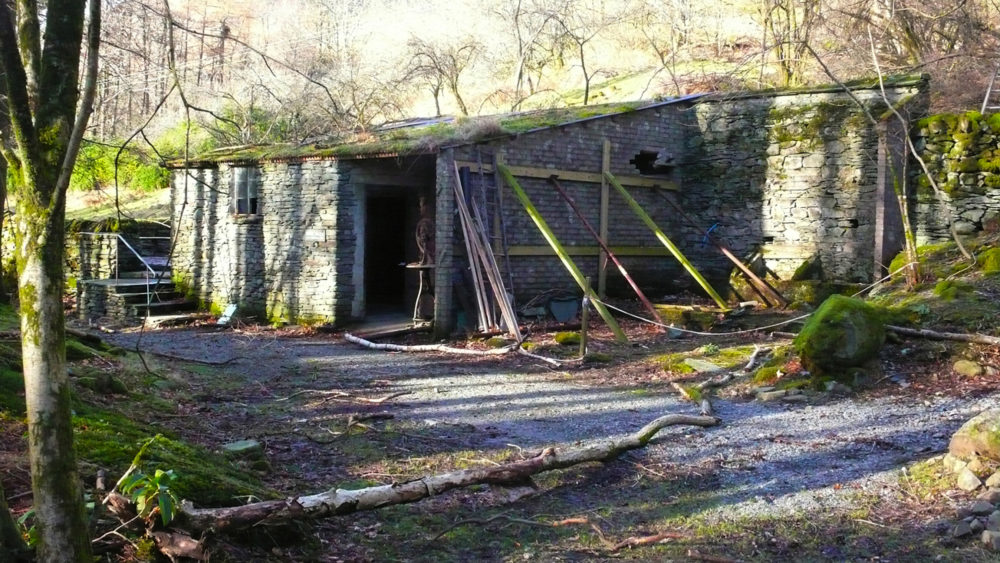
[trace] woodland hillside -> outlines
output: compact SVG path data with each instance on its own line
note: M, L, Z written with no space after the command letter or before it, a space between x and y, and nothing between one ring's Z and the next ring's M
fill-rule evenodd
M934 91L932 111L978 108L995 66L1000 10L990 2L832 0L719 0L454 0L288 0L263 4L243 1L150 3L126 0L107 3L97 99L88 139L109 143L129 138L141 127L144 134L131 139L143 151L152 140L158 152L178 154L185 138L184 122L194 125L194 152L207 146L307 140L413 116L494 114L528 109L675 96L695 92L794 87L892 73L930 72Z

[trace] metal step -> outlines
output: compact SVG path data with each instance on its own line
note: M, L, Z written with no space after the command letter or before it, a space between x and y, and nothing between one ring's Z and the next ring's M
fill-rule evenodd
M136 293L116 293L128 305L144 305L148 302L152 303L173 301L178 299L182 299L185 297L172 288L166 289L166 288L154 290L150 296L146 292Z
M147 305L146 303L135 304L130 306L130 312L137 317L145 317L148 309L150 316L164 315L174 313L185 311L193 311L197 309L197 303L184 297L170 300L157 302L153 302Z

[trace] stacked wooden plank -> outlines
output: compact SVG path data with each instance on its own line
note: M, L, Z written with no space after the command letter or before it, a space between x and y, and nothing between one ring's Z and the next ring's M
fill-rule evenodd
M453 183L458 211L476 299L480 331L486 332L503 329L519 342L523 339L519 327L511 298L506 288L492 247L486 221L478 207L468 205L460 172L456 163L454 169L455 179ZM495 314L499 309L499 317Z

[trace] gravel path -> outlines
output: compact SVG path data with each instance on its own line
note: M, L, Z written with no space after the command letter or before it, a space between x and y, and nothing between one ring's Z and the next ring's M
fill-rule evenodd
M373 381L385 382L377 393L411 392L399 400L408 406L394 410L397 417L426 423L471 425L482 431L485 447L512 444L527 448L614 436L631 432L658 416L669 413L695 413L695 407L673 394L620 390L574 384L571 375L549 371L520 360L470 359L438 354L403 354L365 350L339 341L291 339L191 330L146 332L142 348L184 357L217 361L237 358L226 369L260 381L294 368L322 374L330 388L369 389ZM949 437L964 421L984 409L1000 406L1000 392L973 400L934 396L923 400L899 397L865 399L837 398L814 404L712 401L722 424L712 428L669 428L637 456L644 461L690 464L713 463L717 467L719 514L726 517L786 514L848 506L859 490L876 493L896 481L900 466L945 450ZM111 336L119 345L134 346L135 334L122 333Z

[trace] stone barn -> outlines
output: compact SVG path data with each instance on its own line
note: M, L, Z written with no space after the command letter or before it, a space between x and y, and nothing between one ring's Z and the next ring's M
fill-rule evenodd
M889 107L917 116L926 105L926 76L891 80L883 92L872 83L803 90L696 96L651 102L549 110L480 118L411 120L351 134L325 144L248 147L219 150L185 162L173 162L172 225L176 239L172 261L174 278L189 294L216 308L232 303L273 320L343 324L384 313L431 318L439 335L452 331L457 319L468 319L468 256L456 209L456 181L463 187L466 206L478 209L489 233L506 288L520 305L553 290L580 291L508 186L494 174L498 162L507 165L564 247L602 294L626 296L627 287L615 268L605 268L601 249L550 179L554 176L647 294L655 297L684 290L698 291L675 260L604 179L610 171L715 287L724 288L733 266L707 240L708 233L724 241L740 257L756 251L776 276L787 277L808 260L829 280L870 281L901 248L901 224L892 179L904 173L899 125Z

